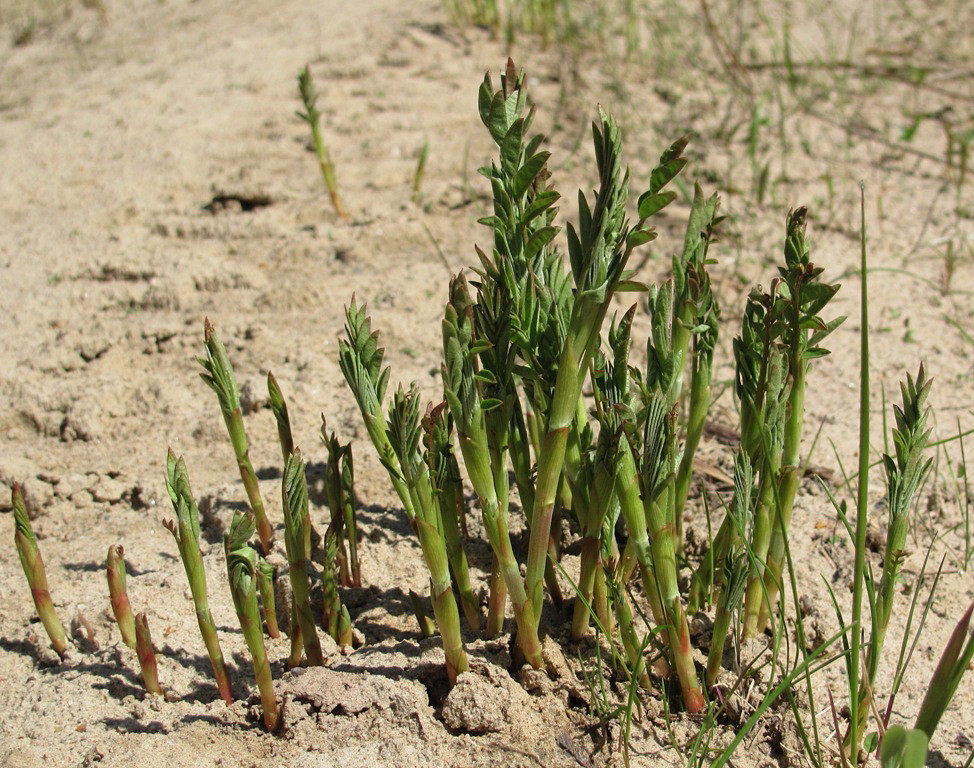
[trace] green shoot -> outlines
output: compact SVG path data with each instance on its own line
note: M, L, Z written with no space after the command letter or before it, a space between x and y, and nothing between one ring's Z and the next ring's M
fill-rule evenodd
M864 736L878 668L897 590L897 582L905 551L907 534L910 528L910 511L914 497L934 459L923 457L931 432L925 427L929 411L926 404L931 382L926 379L922 364L916 379L909 377L901 386L903 401L902 407L895 407L895 427L893 431L894 456L884 454L883 459L886 475L889 521L881 582L874 589L874 604L870 645L868 649L859 696L861 703L858 733L860 740Z
M338 591L338 583L336 578L337 544L337 536L330 526L324 538L324 561L322 573L323 621L325 631L341 646L352 646L351 622L346 607L342 605Z
M914 727L931 738L958 688L961 680L974 659L974 636L969 634L974 606L973 602L967 609L954 629L931 679Z
M428 462L420 451L422 429L419 414L419 394L414 386L408 392L399 387L388 420L382 405L391 370L383 365L384 349L378 346L378 333L373 331L365 307L358 308L354 300L346 310L346 338L339 340L339 364L361 411L367 431L401 501L406 515L418 537L426 564L431 576L431 594L435 618L442 637L449 681L453 683L458 675L468 668L459 627L459 614L451 582L444 527Z
M199 543L200 537L199 514L190 485L185 462L170 450L167 457L166 487L176 515L176 520L164 520L163 524L173 535L177 544L192 594L199 628L208 654L221 697L228 705L234 701L229 677L225 665L215 623L209 608L204 565Z
M144 686L148 693L158 695L164 695L158 679L158 672L155 654L146 614L142 612L135 617L136 643L137 654Z
M840 285L821 282L818 278L824 270L810 261L810 247L806 239L806 208L799 208L789 214L784 252L786 265L779 269L782 279L778 294L783 305L781 342L787 349L788 383L789 387L781 457L781 474L778 484L772 534L767 555L765 582L766 597L759 604L753 601L756 590L749 592L749 608L745 618L747 630L767 625L776 604L784 560L785 539L789 529L796 495L801 475L800 448L805 410L806 378L811 361L830 353L820 343L845 319L842 317L826 322L819 315L839 289ZM752 624L756 610L758 617L757 625Z
M276 601L274 589L274 567L263 558L259 556L256 571L256 575L260 597L262 605L265 623L268 635L272 638L276 638L280 635L276 612Z
M294 445L287 405L277 381L272 372L268 371L267 383L270 405L276 421L283 458L285 463L294 449Z
M324 415L322 413L321 438L327 449L328 455L325 470L325 488L327 501L331 514L328 534L335 539L335 558L339 566L340 580L343 586L361 586L361 569L358 553L358 538L354 494L354 473L351 444L341 444L334 432L329 433Z
M857 508L855 531L855 560L853 582L853 598L850 652L847 665L850 694L850 727L847 743L852 745L852 760L856 761L860 741L861 703L859 691L862 627L862 600L865 581L866 537L868 506L869 452L870 397L868 282L865 222L865 189L861 184L861 246L860 269L861 284L860 333L860 373L859 454Z
M315 150L322 176L333 206L340 218L344 219L348 218L339 194L334 168L320 128L320 112L316 109L317 95L309 68L307 65L298 76L299 91L305 112L296 112L298 116L310 126Z
M136 648L135 618L128 597L126 587L126 569L121 545L111 545L108 550L106 561L106 571L112 610L121 633L124 644L133 649Z
M747 581L749 566L744 539L750 526L752 514L753 473L747 454L742 451L736 456L734 478L735 486L733 503L731 544L728 549L722 566L724 570L714 623L706 673L706 682L709 688L716 684L722 661L725 643L732 620L741 606Z
M265 512L257 477L249 456L248 442L243 420L238 388L231 364L224 346L216 336L213 325L205 319L205 356L197 359L204 369L200 376L216 393L237 461L238 467L255 519L263 553L269 553L273 535L271 526Z
M415 514L410 520L416 532L430 576L431 596L434 614L442 638L448 676L451 686L459 675L467 670L468 664L460 633L459 614L450 576L449 561L440 508L436 502L428 464L421 453L420 446L422 430L419 412L419 394L414 384L407 392L400 386L395 395L391 412L388 436L402 470L402 478L414 501Z
M275 730L279 722L279 715L270 668L265 649L260 615L257 598L256 571L257 553L249 546L248 541L254 533L254 521L250 514L237 511L234 515L230 528L224 536L224 543L231 594L240 625L251 657L256 681L259 689L265 725L269 731Z
M56 614L49 590L45 567L27 512L20 486L15 483L12 489L12 503L15 521L15 545L30 588L35 607L55 651L63 659L67 649L67 639L62 626Z
M480 601L471 584L460 524L463 513L463 486L458 463L453 451L453 421L445 402L435 406L429 405L421 423L424 431L425 455L434 489L434 496L440 515L451 571L456 584L461 605L466 621L472 630L478 631L481 623Z
M300 629L309 666L319 666L323 664L323 658L310 603L310 588L307 568L308 561L305 555L305 521L308 516L309 503L305 466L299 450L295 449L289 458L285 469L282 486L282 500L285 522L285 541L289 570L289 576L297 622Z

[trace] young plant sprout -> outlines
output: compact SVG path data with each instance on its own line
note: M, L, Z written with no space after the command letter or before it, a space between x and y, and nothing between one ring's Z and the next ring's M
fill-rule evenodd
M259 556L256 571L256 575L267 633L272 638L276 638L280 635L276 613L276 602L274 590L274 567L262 557Z
M341 646L352 646L351 622L347 609L341 602L338 590L338 580L336 576L338 568L337 561L337 537L331 527L326 533L323 546L324 550L324 561L322 575L323 623L326 632Z
M136 649L136 635L135 618L128 598L126 586L126 569L123 557L123 549L121 545L111 545L108 550L106 561L106 569L109 591L113 614L119 627L123 642L132 649Z
M67 650L67 639L63 628L56 614L49 590L45 567L26 509L22 492L19 485L15 483L12 489L12 502L15 524L14 541L30 589L37 613L47 633L53 648L58 655L63 658Z
M337 560L342 585L348 587L361 587L361 566L358 553L358 535L354 495L354 472L351 443L341 444L334 432L328 433L325 417L322 413L321 437L328 453L325 470L325 488L327 501L331 514L329 530L335 539L335 556Z
M345 586L356 587L362 587L361 565L359 554L359 537L356 510L354 467L352 447L350 442L341 453L341 507L343 522L343 537L348 545L348 560L350 573Z
M334 169L329 153L321 132L320 123L320 112L316 109L317 95L309 68L307 65L298 76L299 91L305 112L296 112L298 116L310 126L315 150L324 182L336 213L343 219L347 219L347 214L340 198Z
M404 481L414 501L415 514L410 521L416 532L431 579L431 593L434 615L442 638L449 680L452 686L459 674L467 671L468 665L461 637L458 610L450 575L449 560L440 507L436 501L429 466L420 450L422 430L420 420L418 389L414 385L407 391L400 387L394 396L389 425L389 439L398 460Z
M932 382L926 378L924 369L921 364L916 379L909 375L905 383L901 383L902 406L894 406L895 426L893 430L894 456L884 455L889 518L881 581L878 585L871 585L872 626L859 693L859 726L857 731L861 743L868 722L876 677L897 590L896 584L904 556L907 534L911 527L910 512L914 497L930 468L933 459L924 455L931 434L926 425L929 409L926 404Z
M733 508L728 512L731 516L730 542L723 560L720 594L716 602L716 610L706 671L706 681L708 688L716 685L722 662L724 647L732 620L737 614L743 600L749 569L745 543L751 523L753 513L752 500L754 475L746 452L740 451L735 459Z
M239 393L232 367L224 346L217 337L213 326L207 318L205 322L205 356L197 359L204 369L200 376L216 393L237 461L238 467L255 519L263 553L267 555L272 545L272 529L265 512L257 477L249 456L248 441L243 421Z
M811 260L805 207L787 214L783 263L768 286L750 291L732 348L740 443L734 454L733 485L718 529L711 530L709 491L703 495L708 537L701 560L692 535L683 541L697 456L717 386L714 370L721 315L709 274L721 200L695 184L682 246L673 256L666 279L648 289L628 266L636 250L656 239L654 218L678 197L669 187L686 166L684 136L660 155L629 220L630 176L622 161L620 129L601 109L592 127L598 182L592 195L580 193L574 223L566 225L564 258L557 245L556 203L543 136L533 134L525 77L509 59L497 89L487 75L479 91L479 114L496 147L496 158L480 172L491 184L490 247L478 250L478 266L451 277L442 318L441 397L426 405L415 382L386 398L391 373L366 308L351 298L339 347L339 365L417 541L429 579L429 596L409 590L408 601L424 639L439 633L450 686L470 667L460 623L490 639L513 627L510 653L525 682L554 671L543 628L544 593L560 606L559 576L576 593L569 627L555 627L578 643L595 631L591 713L601 720L626 719L620 738L626 742L640 691L663 682L664 711L678 687L683 710L701 729L680 755L691 766L723 767L776 700L786 697L810 765L825 766L812 676L842 658L848 687L848 731L832 708L843 768L856 768L862 748L878 748L882 768L923 768L931 739L974 659L974 603L967 609L948 641L912 729L888 724L897 692L934 596L933 588L916 634L911 629L923 576L918 577L886 715L877 713L877 680L903 572L912 507L931 469L930 383L923 365L902 383L890 448L883 457L889 518L881 574L870 572L866 543L870 458L870 383L865 226L861 254L859 457L856 520L850 520L844 503L834 505L855 546L850 621L832 593L840 630L810 651L788 535L804 467L801 452L811 362L829 353L821 345L845 318L822 319L837 290ZM231 596L252 662L266 729L276 731L282 722L261 627L278 638L274 569L249 541L257 531L266 556L273 536L249 454L238 389L226 350L206 320L202 379L216 392L251 507L235 513L223 540ZM266 382L285 465L281 492L290 594L290 652L286 666L325 664L311 600L312 532L307 467L294 442L286 400L273 373ZM355 636L342 589L362 585L352 446L339 440L322 419L321 436L327 451L323 486L331 517L321 536L322 627L339 645L351 648ZM220 695L229 705L233 696L206 590L199 515L184 460L168 452L165 483L176 517L163 522L176 541ZM162 695L146 614L132 616L122 546L112 545L105 560L112 608L126 645L136 648L146 691ZM64 657L68 640L55 614L42 561L19 486L12 487L16 546L39 614L56 652ZM313 83L306 66L298 83L326 185L338 215L345 217L321 133ZM723 667L728 641L760 635L771 627L771 647L747 665L735 658L736 683ZM639 304L605 322L620 292L646 292L645 365L632 352ZM727 695L749 700L750 715L717 750L713 747ZM466 552L465 490L475 496L489 550ZM709 608L714 619L705 668L687 616ZM606 680L607 665L628 686L622 703ZM428 146L424 145L412 187L418 201ZM485 613L474 583L480 566L488 588ZM880 740L864 736L875 712ZM577 559L577 571L559 564L561 555ZM565 526L573 538L562 552ZM526 532L526 548L511 531ZM799 688L810 706L800 711Z
M882 737L880 756L882 768L923 768L927 763L928 746L965 673L971 666L974 659L974 636L968 636L974 607L973 602L964 613L951 635L932 676L913 728L908 729L900 725L891 725ZM970 759L965 765L972 764Z
M309 502L305 466L299 450L295 449L288 459L283 478L282 495L285 523L285 540L289 569L289 576L297 622L300 629L308 664L312 666L322 666L323 658L310 603L310 591L307 567L308 561L305 554L305 520L308 516Z
M974 661L974 635L970 634L971 621L974 614L974 603L972 603L962 616L952 633L932 677L915 723L914 728L921 731L931 738L958 688L963 677Z
M294 450L294 446L289 415L286 402L277 381L272 372L268 371L267 383L270 405L276 421L284 463Z
M279 711L275 696L269 661L266 655L257 598L256 571L257 554L248 542L254 533L255 528L252 514L238 512L234 514L229 531L223 536L231 594L244 638L251 656L255 678L259 689L265 726L270 731L275 731L279 721Z
M786 347L789 387L778 485L771 537L769 543L763 590L753 582L749 585L745 613L745 632L752 633L766 626L776 604L785 556L785 540L788 534L801 471L799 452L804 418L807 373L812 360L825 356L830 352L819 345L846 319L841 317L826 322L819 316L841 286L822 282L819 278L824 270L810 261L810 247L806 238L806 209L802 207L791 212L788 218L784 253L785 266L779 269L782 280L778 294L782 307L780 318L782 325L781 343ZM757 552L758 557L764 558L764 552Z
M158 672L155 654L146 614L142 612L135 617L136 645L137 654L144 686L147 693L158 695L164 695L158 679Z
M164 520L163 525L174 535L187 577L194 603L198 625L210 660L221 698L229 705L234 700L229 677L225 665L215 623L209 608L205 570L199 543L200 537L199 513L190 485L185 462L170 450L167 457L166 485L175 513L175 520Z
M400 386L387 421L383 403L391 369L383 366L384 350L378 346L378 334L373 331L365 307L359 308L353 300L346 310L345 338L339 340L339 364L360 409L370 438L404 507L405 514L416 532L431 579L431 593L436 621L443 641L448 677L451 683L468 667L460 633L459 615L450 577L449 561L439 506L436 501L429 468L420 451L421 426L419 415L419 395L415 387L405 392Z
M439 510L451 571L457 588L461 606L468 625L473 631L479 631L481 624L480 601L471 584L467 559L463 546L463 539L460 522L463 514L463 489L459 466L453 451L453 423L445 402L435 406L429 405L422 420L425 456L434 490L435 500Z
M270 406L275 417L284 463L286 464L295 450L290 421L287 405L282 392L273 373L269 371L267 381ZM312 554L312 525L310 515L310 510L306 509L302 521L304 536L304 542L305 558L310 561Z

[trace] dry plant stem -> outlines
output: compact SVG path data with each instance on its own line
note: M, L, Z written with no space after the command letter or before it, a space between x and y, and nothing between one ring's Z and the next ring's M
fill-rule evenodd
M224 540L231 594L244 638L251 656L256 681L259 689L265 726L271 731L275 730L279 721L279 712L274 691L270 668L263 640L262 624L258 605L256 581L256 553L247 543L254 532L254 521L249 513L236 512Z
M285 521L285 540L289 569L289 577L295 610L309 666L320 666L324 662L310 604L309 583L305 546L304 520L307 516L308 506L308 494L304 463L299 452L296 448L289 458L285 469L282 487L282 499Z
M135 624L138 660L145 689L149 694L163 695L163 691L159 683L157 665L152 640L147 621L146 613L142 612L135 617Z
M112 610L120 631L124 644L131 648L136 649L135 618L128 597L126 587L126 573L122 545L110 545L106 560L106 571Z
M257 566L256 573L267 633L272 638L278 638L280 634L276 612L276 602L274 590L274 567L263 558L259 558Z
M298 112L299 116L309 124L311 131L316 154L324 181L333 206L337 214L343 219L347 219L347 214L343 206L339 193L333 165L320 128L320 113L316 108L317 93L315 91L309 67L306 66L299 76L299 92L305 109L304 113Z
M175 456L170 449L167 458L166 486L176 515L176 521L163 521L176 540L192 594L198 624L222 699L229 705L234 700L229 676L226 669L215 623L208 606L208 598L203 560L199 545L200 531L198 509L192 493L184 460Z
M233 448L240 473L256 523L263 553L268 554L272 545L272 528L266 515L260 492L258 480L249 457L248 441L243 421L238 389L233 370L224 346L217 338L212 323L205 319L205 358L197 358L205 371L199 375L216 393Z
M12 489L12 504L15 521L15 545L26 577L29 585L36 610L49 637L53 648L58 655L63 658L67 649L67 638L54 609L49 590L45 567L27 513L22 493L19 485L15 483Z

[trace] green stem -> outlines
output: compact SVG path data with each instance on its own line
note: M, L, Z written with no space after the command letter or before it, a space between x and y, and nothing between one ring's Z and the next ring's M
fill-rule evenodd
M12 503L15 519L15 543L22 566L30 588L35 608L56 653L63 659L67 649L67 639L62 626L56 614L50 594L43 560L27 514L22 493L18 484L14 483L12 491Z
M856 526L855 531L855 560L853 584L852 631L849 660L850 714L849 744L854 745L853 756L854 761L862 735L859 728L860 716L860 704L859 693L863 590L865 569L868 502L870 399L868 290L864 187L861 186L861 247L860 368L859 458Z
M693 460L702 437L711 399L711 378L710 365L698 359L706 352L695 351L690 392L689 413L684 444L684 451L677 474L676 485L674 519L677 539L682 552L683 534L683 517L693 474Z
M113 545L109 548L106 560L106 571L111 603L113 614L119 627L124 644L133 649L136 648L135 618L128 598L126 586L126 573L122 545Z
M134 619L136 634L136 646L138 659L145 689L149 694L163 695L163 691L159 683L157 665L151 637L145 613L141 613Z
M278 638L280 633L276 613L276 604L274 588L274 568L264 559L260 558L257 565L256 576L268 635L272 638Z
M415 525L425 560L431 576L431 596L434 614L441 636L446 662L448 677L451 686L455 684L457 676L468 670L468 663L461 636L459 614L451 583L445 544L441 535L433 526L419 518L415 518Z

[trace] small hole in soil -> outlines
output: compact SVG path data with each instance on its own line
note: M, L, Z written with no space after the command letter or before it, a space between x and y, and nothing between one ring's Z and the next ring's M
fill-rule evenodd
M228 211L238 210L244 212L250 212L260 208L270 206L273 201L268 195L217 194L203 208L213 214Z

